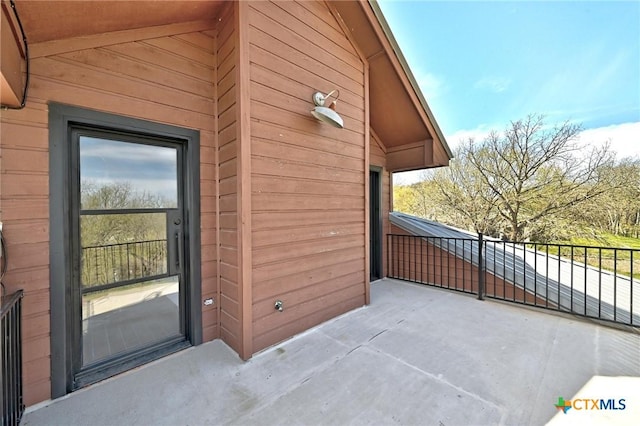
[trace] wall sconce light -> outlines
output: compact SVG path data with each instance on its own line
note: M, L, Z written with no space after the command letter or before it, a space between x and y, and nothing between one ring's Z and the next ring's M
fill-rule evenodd
M319 120L329 124L337 128L343 128L344 124L343 120L335 110L337 100L339 96L340 91L334 90L325 95L320 92L315 92L312 97L315 107L311 112L314 117ZM338 96L334 96L334 99L328 107L324 106L327 99L337 91L338 92Z

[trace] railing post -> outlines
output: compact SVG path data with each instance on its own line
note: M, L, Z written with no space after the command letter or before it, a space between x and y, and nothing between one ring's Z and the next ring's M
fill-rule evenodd
M386 274L382 274L386 277L391 277L391 272L389 268L389 264L390 254L392 248L390 244L391 239L391 235L387 233L386 244Z
M485 276L484 271L485 269L483 259L483 234L478 232L478 275L479 273L478 280L478 299L483 301L484 289L484 280Z
M18 426L25 409L23 397L23 388L21 332L21 300L23 296L23 291L19 290L5 300L0 300L0 325L2 344L0 348L2 363L0 367L0 409L2 413L2 426Z

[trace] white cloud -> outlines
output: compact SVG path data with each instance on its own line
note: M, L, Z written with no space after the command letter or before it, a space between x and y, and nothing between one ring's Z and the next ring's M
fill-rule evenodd
M500 77L493 76L491 77L484 77L476 82L474 85L474 88L483 90L487 90L492 92L499 93L506 91L509 87L511 83L511 79Z
M121 161L123 158L131 161L141 161L145 162L152 161L160 163L161 162L170 165L176 163L176 149L172 148L134 143L115 140L109 140L83 136L80 138L81 144L81 154L83 158L93 157L116 161Z
M499 126L493 126L481 125L475 129L467 130L459 130L451 134L445 136L447 142L452 151L454 151L458 145L470 139L473 139L477 141L480 141L487 137L492 130L499 130L503 127Z
M453 152L459 144L471 138L475 140L483 140L492 130L500 128L499 126L490 127L492 126L481 125L475 129L467 130L460 130L445 136L447 143ZM425 170L418 170L414 171L393 173L393 185L409 185L420 181L424 179Z
M579 144L600 146L606 142L610 142L610 149L616 152L618 158L631 157L636 156L640 158L640 122L625 123L584 130L579 134L577 142ZM459 130L446 136L446 140L453 151L460 143L472 138L479 141L487 137L493 129L500 132L504 130L504 126L498 125L493 126L481 125L476 128L468 130Z
M102 186L106 186L122 184L131 186L132 191L136 192L140 195L146 193L155 196L162 197L167 200L176 202L178 193L176 180L168 179L128 179L125 177L89 177L83 180L83 184L87 184L94 185L98 188Z
M445 82L441 79L435 75L431 73L418 73L416 80L422 92L427 100L436 98L441 95L444 91L446 87Z
M616 152L618 160L625 157L635 157L640 159L640 122L630 122L585 130L580 133L578 137L577 143L581 145L600 146L608 141L612 150ZM479 141L483 139L493 130L502 131L504 126L491 126L481 125L475 129L467 130L459 130L446 136L446 140L453 151L462 142L472 138ZM408 185L422 180L423 170L395 173L394 178L394 185Z
M416 171L399 172L393 173L393 186L399 186L410 185L417 182L424 180L423 178L424 170L414 170Z
M617 158L632 157L640 158L640 122L629 122L620 124L585 130L579 135L578 144L599 146L609 141L611 149L617 153Z

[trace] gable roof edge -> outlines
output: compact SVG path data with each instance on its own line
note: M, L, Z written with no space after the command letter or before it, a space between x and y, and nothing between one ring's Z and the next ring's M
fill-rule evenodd
M377 0L367 0L379 24L392 48L414 91L433 127L449 158L453 158L452 152L419 86L390 28L378 3Z

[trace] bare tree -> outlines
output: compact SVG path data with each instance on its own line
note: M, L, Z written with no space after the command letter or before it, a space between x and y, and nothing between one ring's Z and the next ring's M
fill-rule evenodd
M608 174L608 180L617 184L596 200L576 210L573 214L603 231L617 235L621 235L638 238L640 234L640 159L624 158L612 166L603 170L603 174Z
M579 125L564 122L551 127L545 126L544 117L539 115L531 115L522 120L511 122L503 133L493 132L480 142L469 140L462 147L459 153L460 166L450 168L448 173L451 183L441 182L440 187L449 205L470 218L477 230L488 227L487 221L502 220L509 239L516 241L524 240L535 225L555 214L602 194L611 187L611 183L605 181L609 175L600 172L612 164L614 157L606 145L600 148L585 149L576 144L576 138L581 129Z
M440 191L440 201L455 213L457 225L463 225L476 231L486 234L496 234L500 232L500 219L497 213L497 204L499 199L496 193L486 185L481 173L474 167L469 156L470 147L464 146L456 151L455 158L451 162L449 168L441 169L436 172L433 179Z

